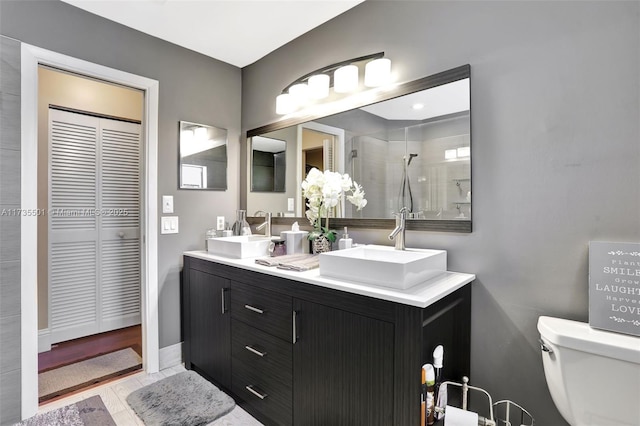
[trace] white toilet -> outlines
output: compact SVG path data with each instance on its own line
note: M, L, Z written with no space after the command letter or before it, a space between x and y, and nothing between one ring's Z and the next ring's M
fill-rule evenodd
M586 323L550 317L540 316L537 325L541 338L542 357L547 384L554 403L566 421L573 426L640 426L640 337L593 329Z

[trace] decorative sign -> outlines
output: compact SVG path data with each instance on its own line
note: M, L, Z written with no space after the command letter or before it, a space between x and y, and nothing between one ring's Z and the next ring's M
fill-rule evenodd
M589 245L589 322L591 327L640 336L640 243L627 243L595 242L591 241Z

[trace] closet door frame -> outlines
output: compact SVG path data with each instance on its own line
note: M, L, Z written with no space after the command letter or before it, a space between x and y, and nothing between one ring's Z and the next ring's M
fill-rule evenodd
M158 118L159 81L100 65L27 44L21 42L21 208L35 210L37 206L37 183L35 177L37 172L38 65L46 65L142 90L145 95L142 133L143 147L143 187L141 221L143 244L141 261L143 282L141 292L143 364L145 371L151 373L159 371L158 288L158 198L157 194ZM25 215L21 219L21 343L21 396L22 418L32 417L38 411L38 340L37 309L37 273L32 261L37 258L37 217Z

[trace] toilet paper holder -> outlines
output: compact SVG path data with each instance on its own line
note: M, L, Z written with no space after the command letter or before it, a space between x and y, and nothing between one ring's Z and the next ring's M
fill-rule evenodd
M468 402L468 393L470 390L482 393L487 397L489 406L489 417L478 416L478 426L534 426L534 418L528 411L513 401L507 400L503 400L493 403L491 396L486 390L468 384L469 380L468 376L463 376L461 383L450 381L445 381L440 385L452 385L462 388L462 405L461 409L467 410ZM446 418L446 412L444 407L435 407L436 413L444 413ZM497 414L494 418L494 412Z

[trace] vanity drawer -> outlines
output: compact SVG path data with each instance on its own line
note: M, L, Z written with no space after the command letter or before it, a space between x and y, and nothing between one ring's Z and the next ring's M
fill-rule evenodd
M232 317L261 330L284 339L285 341L292 342L293 338L293 330L292 297L288 296L241 283L231 281L231 313Z
M231 322L232 338L232 346L231 350L234 369L239 363L258 372L269 380L278 381L285 385L290 387L292 382L292 345L280 339L232 318Z
M234 359L232 370L232 390L234 394L278 425L289 425L293 424L293 399L292 386L291 382L286 384L279 380L275 380L267 375L242 361Z

